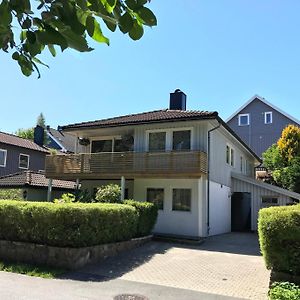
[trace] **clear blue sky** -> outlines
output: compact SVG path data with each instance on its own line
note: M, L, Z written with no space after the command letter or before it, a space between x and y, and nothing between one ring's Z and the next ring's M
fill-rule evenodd
M238 0L153 0L149 6L158 17L158 26L147 30L143 40L134 42L120 33L110 34L111 46L91 44L96 47L93 52L81 54L71 50L60 53L55 59L46 54L42 59L50 65L50 70L42 67L42 78L38 80L35 75L28 78L22 76L16 63L10 60L8 55L0 52L1 80L1 108L0 131L13 132L20 128L26 128L34 125L39 112L44 112L47 123L54 127L67 124L163 108L168 108L169 93L180 87L187 95L187 109L217 110L224 120L255 94L259 94L285 111L300 119L300 1L263 0L242 1Z

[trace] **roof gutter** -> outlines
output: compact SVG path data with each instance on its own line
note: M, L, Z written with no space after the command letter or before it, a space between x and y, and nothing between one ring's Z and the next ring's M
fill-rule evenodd
M210 158L211 140L211 133L216 130L220 128L222 124L221 123L217 118L218 124L219 125L213 128L208 131L208 138L207 143L208 141L207 166L208 170L207 171L207 235L209 235L210 227Z

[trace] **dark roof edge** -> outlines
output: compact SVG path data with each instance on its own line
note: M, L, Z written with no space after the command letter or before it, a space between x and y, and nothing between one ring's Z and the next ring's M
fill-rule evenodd
M231 128L229 125L218 116L216 118L228 132L238 140L253 156L261 163L262 163L262 159L244 142Z
M47 190L48 188L47 186L33 185L26 183L22 184L18 184L10 185L4 184L6 185L0 185L0 188L8 189L25 188L43 189ZM52 186L52 190L64 190L66 191L75 190L75 188L59 187Z
M203 120L210 119L214 119L218 116L218 112L214 112L209 116L199 116L187 117L170 119L166 119L142 121L131 122L120 124L113 124L99 125L79 126L68 125L60 127L64 130L62 131L69 132L81 129L110 128L114 127L140 125L149 124L160 123L177 122L186 121Z

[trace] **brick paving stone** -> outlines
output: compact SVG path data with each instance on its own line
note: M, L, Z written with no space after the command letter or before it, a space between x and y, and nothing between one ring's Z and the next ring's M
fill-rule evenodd
M261 299L267 299L267 295L270 273L265 267L262 256L260 255L258 246L257 235L249 233L233 233L212 237L207 239L204 244L195 246L160 242L151 242L139 248L124 253L116 257L110 258L99 264L87 267L81 271L81 272L132 281L192 290L201 292L210 293L239 298L260 300Z

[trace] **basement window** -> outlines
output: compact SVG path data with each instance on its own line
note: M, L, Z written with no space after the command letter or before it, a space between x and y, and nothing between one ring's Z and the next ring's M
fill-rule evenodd
M156 204L160 210L163 210L164 206L164 189L162 188L147 188L147 202L150 202Z
M175 188L177 189L173 189L173 198L172 209L174 211L191 211L191 189L181 189Z

